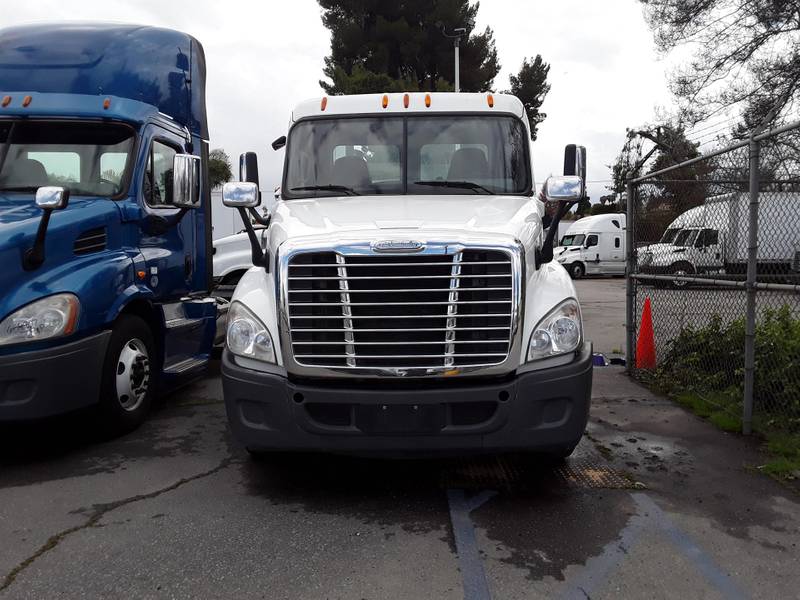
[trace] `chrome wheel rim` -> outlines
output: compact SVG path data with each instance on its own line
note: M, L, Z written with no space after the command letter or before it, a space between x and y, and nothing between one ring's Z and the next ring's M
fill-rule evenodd
M117 398L123 410L131 412L137 410L146 397L150 381L150 369L149 356L145 345L138 337L128 341L123 347L116 363L116 386Z

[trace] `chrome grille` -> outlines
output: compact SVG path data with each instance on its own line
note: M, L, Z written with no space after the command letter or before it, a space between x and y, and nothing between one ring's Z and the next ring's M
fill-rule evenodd
M507 359L512 342L515 309L511 255L505 250L467 248L451 254L389 255L346 255L331 251L303 252L294 254L289 260L286 283L290 340L294 361L300 366L342 369L429 369L441 371L453 368L499 365Z

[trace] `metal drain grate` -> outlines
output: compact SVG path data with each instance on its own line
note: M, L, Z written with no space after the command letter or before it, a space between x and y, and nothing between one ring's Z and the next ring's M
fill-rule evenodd
M575 459L558 466L555 470L556 475L569 484L587 488L618 489L644 489L644 485L635 481L625 474L605 466L598 465L590 460Z
M441 487L448 489L483 490L509 490L513 488L537 488L564 485L598 489L643 489L644 486L623 473L585 459L569 459L565 463L554 465L526 456L492 456L488 457L476 457L460 460L442 469L440 476Z

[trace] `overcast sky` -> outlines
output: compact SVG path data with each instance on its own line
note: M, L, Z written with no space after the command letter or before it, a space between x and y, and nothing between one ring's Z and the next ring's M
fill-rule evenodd
M587 146L591 197L595 201L605 192L610 165L624 141L625 129L652 120L657 107L671 104L665 81L665 65L658 60L651 34L644 21L640 3L635 0L605 0L596 3L583 0L482 0L478 18L478 27L492 26L503 70L495 81L496 90L508 87L508 75L518 69L523 57L539 54L552 65L549 78L552 88L542 108L549 115L540 128L538 141L534 144L534 169L538 184L549 174L559 174L563 164L563 146L570 142ZM62 0L27 0L2 13L1 26L32 22L66 20L127 22L176 28L196 36L205 47L208 72L208 105L212 147L222 147L231 155L235 172L238 154L251 149L259 153L262 189L278 186L283 152L272 152L269 142L285 133L292 106L301 100L323 94L318 84L331 38L322 24L316 0L222 2L215 0L83 0L67 3Z

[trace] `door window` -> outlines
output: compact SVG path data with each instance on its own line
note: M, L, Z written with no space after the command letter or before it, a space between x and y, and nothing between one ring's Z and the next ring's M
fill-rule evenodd
M711 229L702 230L697 239L696 245L698 248L702 247L706 247L718 244L718 231Z
M586 248L588 248L599 245L598 244L598 237L596 234L592 234L587 237L586 242Z
M173 207L172 189L173 185L173 163L177 150L163 142L154 139L152 143L143 187L144 197L148 205L155 207Z

